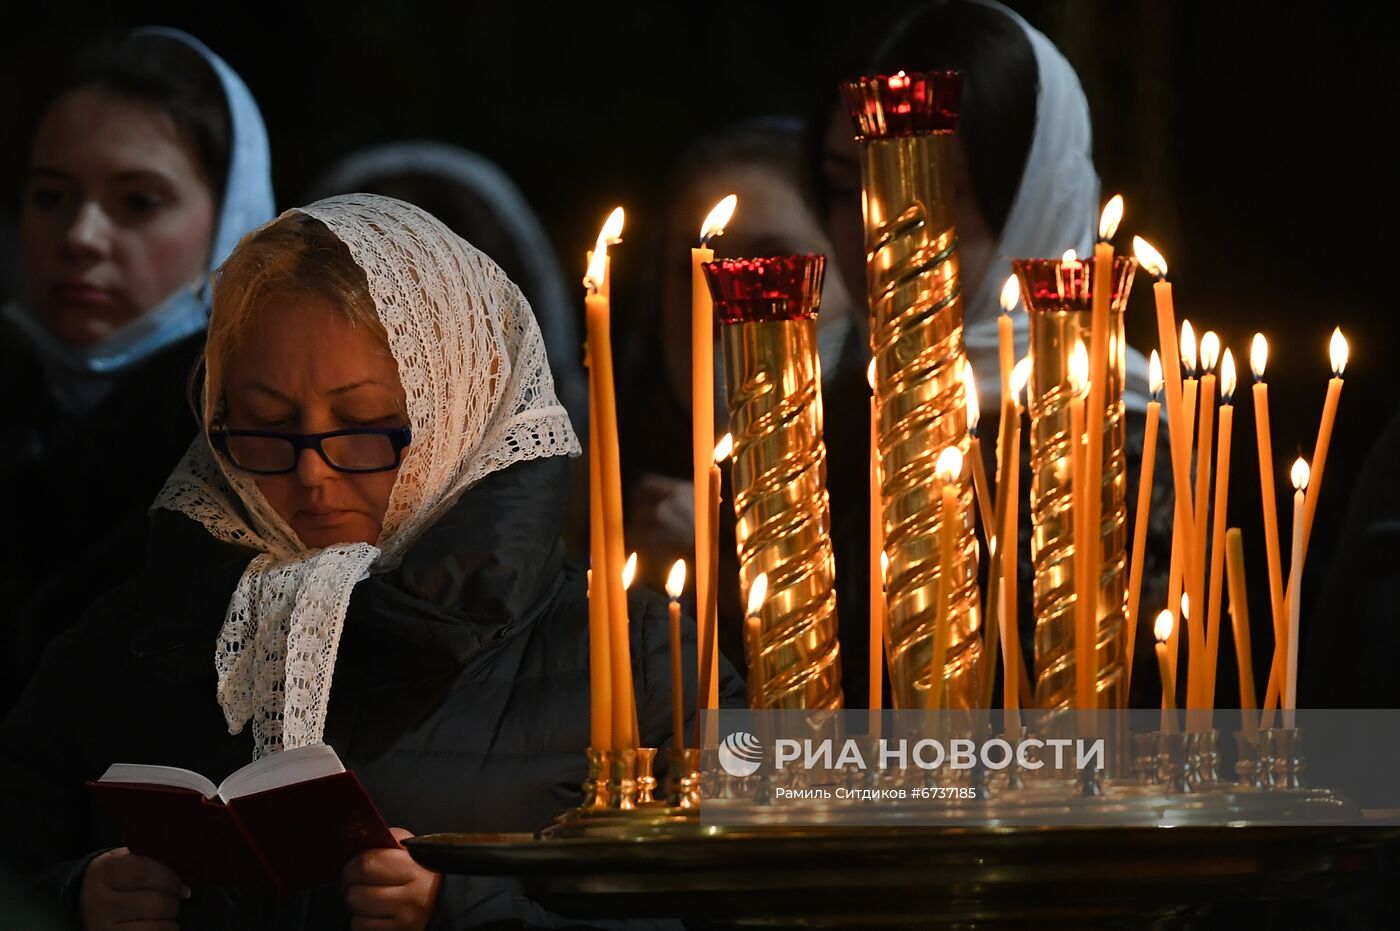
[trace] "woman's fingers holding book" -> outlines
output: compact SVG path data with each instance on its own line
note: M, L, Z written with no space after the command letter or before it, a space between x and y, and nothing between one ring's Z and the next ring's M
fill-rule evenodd
M356 885L379 886L396 886L412 882L422 868L417 865L405 850L384 848L364 851L348 861L342 873L342 882L347 888Z
M352 931L393 931L423 928L431 915L441 876L419 866L402 847L365 851L350 860L342 872L346 906L352 917ZM390 828L395 841L413 836L411 832L401 828Z
M125 847L102 856L107 859L104 874L111 889L122 891L138 891L147 890L175 898L188 898L189 891L175 872L158 861L132 853Z
M180 904L178 899L164 893L148 891L129 891L115 897L113 903L113 917L122 922L128 922L148 920L173 920L179 917Z
M96 931L119 926L125 931L174 931L179 911L180 900L189 896L189 890L174 872L159 862L133 854L124 847L100 855L92 860L84 872L80 894L80 907L84 931Z
M345 905L352 918L351 931L421 931L430 919L437 894L440 878L437 874L424 870L422 875L407 883L392 885L372 885L358 884L347 886L345 893Z

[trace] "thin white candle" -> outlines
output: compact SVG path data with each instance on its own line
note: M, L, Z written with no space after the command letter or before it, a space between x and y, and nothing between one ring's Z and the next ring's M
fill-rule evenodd
M1295 492L1293 506L1293 529L1289 585L1289 606L1285 690L1284 696L1285 726L1292 729L1295 725L1298 651L1299 637L1301 575L1303 567L1302 549L1306 491L1311 473L1307 462L1300 457L1295 462L1291 471L1291 479Z

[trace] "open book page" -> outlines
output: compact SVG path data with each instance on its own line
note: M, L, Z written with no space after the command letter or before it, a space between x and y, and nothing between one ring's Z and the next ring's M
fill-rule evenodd
M119 763L110 765L98 781L108 783L123 783L157 785L189 789L193 790L208 798L213 798L218 790L210 780L200 774L182 768L154 765Z
M274 753L246 765L228 776L217 789L217 796L225 802L272 789L344 772L344 767L334 750L327 744L317 743L294 749ZM211 784L211 795L216 791Z

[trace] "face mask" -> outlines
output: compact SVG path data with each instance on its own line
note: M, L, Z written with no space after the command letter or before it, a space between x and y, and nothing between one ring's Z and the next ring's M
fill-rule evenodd
M72 346L60 340L23 305L10 304L0 312L27 337L45 374L50 391L61 409L69 413L81 413L94 407L119 383L124 372L165 348L205 328L208 315L208 290L197 282L177 291L150 311L125 324L95 343L85 346Z

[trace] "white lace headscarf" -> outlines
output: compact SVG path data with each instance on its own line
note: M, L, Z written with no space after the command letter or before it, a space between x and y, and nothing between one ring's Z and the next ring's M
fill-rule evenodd
M1099 209L1100 183L1092 160L1092 135L1088 104L1075 70L1052 42L1015 12L992 0L977 0L1009 17L1023 30L1033 50L1038 78L1034 132L1021 180L996 248L996 258L965 304L965 342L973 364L984 409L1000 401L997 318L1000 312L999 297L1013 258L1057 257L1072 247L1081 257L1092 254ZM1124 403L1129 410L1144 412L1147 405L1147 361L1139 351L1126 347ZM1022 308L1014 312L1016 357L1025 356L1029 346L1029 319Z
M390 569L413 543L464 491L485 476L521 461L579 452L579 442L556 395L540 330L522 293L491 260L421 209L391 198L358 194L328 198L294 211L324 222L364 272L405 392L412 437L395 480L378 541L309 550L262 496L251 476L226 465L201 434L168 481L153 506L181 512L200 522L214 537L258 550L233 592L216 650L217 696L232 734L252 720L255 757L321 740L337 651L352 590L368 573ZM210 424L223 393L214 364L204 393L205 422Z

